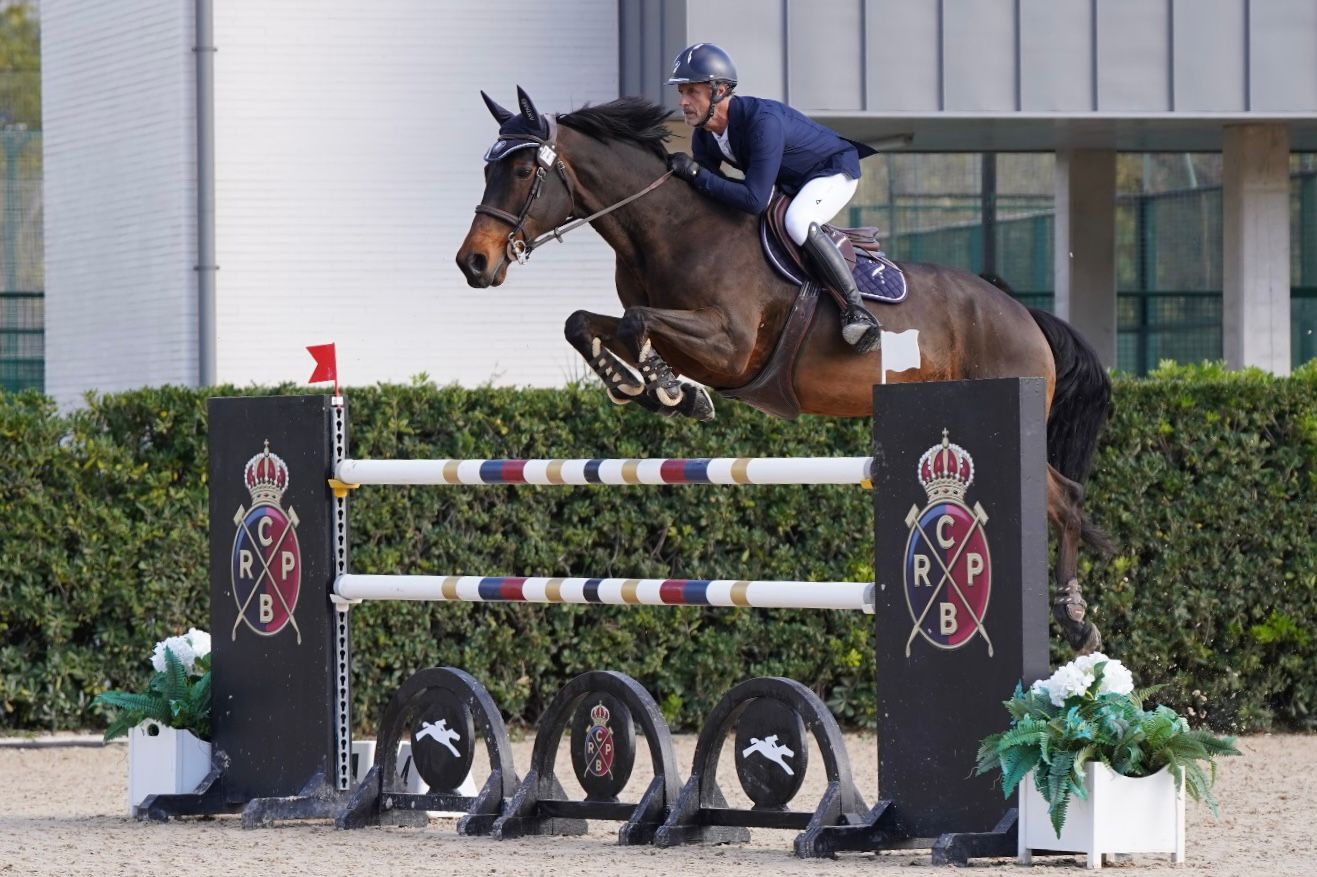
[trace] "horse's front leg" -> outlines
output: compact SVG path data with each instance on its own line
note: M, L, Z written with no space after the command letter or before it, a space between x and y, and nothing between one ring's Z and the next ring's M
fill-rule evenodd
M714 416L714 406L710 395L704 387L679 377L671 366L655 349L656 343L671 351L678 351L704 375L736 375L744 371L749 354L729 336L723 314L716 309L678 310L637 306L628 308L618 327L617 337L637 363L646 388L646 395L665 408L701 420L711 420Z
M609 398L616 404L621 405L634 401L655 413L675 414L647 397L644 382L634 367L634 362L627 362L625 358L628 354L617 345L616 338L620 318L583 311L575 311L567 320L564 331L565 337L602 380Z

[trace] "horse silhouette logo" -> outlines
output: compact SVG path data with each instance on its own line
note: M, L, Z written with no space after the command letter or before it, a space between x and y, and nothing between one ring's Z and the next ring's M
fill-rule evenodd
M275 636L288 626L293 627L298 645L303 639L294 615L300 590L302 563L296 529L299 519L291 505L285 509L279 504L289 484L289 470L283 460L271 452L266 439L263 450L245 464L243 477L253 503L250 509L239 506L233 519L236 530L231 555L232 591L238 610L230 638L236 640L238 629L243 623L257 635Z
M909 658L914 641L920 637L938 649L954 651L980 635L986 644L988 657L993 657L993 646L985 624L991 589L991 567L989 547L985 527L989 517L979 502L966 506L965 497L975 475L973 458L964 448L950 442L945 428L941 442L922 454L917 467L917 476L926 493L929 503L922 510L913 505L905 519L909 532L903 567L904 589L913 624L904 651Z
M455 730L448 728L446 719L441 719L436 722L422 721L421 729L415 732L415 738L418 742L423 739L430 739L447 748L454 757L460 757L460 753L453 743L461 741L461 735Z
M752 754L757 753L766 759L775 763L789 776L794 776L794 770L786 763L785 758L795 756L794 751L788 747L778 743L778 734L773 734L761 739L754 737L750 737L750 745L741 751L742 758L747 758Z

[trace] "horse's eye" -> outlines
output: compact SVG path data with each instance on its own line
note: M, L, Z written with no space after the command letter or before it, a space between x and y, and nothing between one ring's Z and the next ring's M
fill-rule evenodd
M517 169L516 173L519 178L524 179L530 177L533 170L528 166L522 166Z

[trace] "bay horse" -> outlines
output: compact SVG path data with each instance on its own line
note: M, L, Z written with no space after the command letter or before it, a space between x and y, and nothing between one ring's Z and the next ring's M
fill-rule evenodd
M503 284L512 261L524 262L537 246L586 222L616 251L615 283L624 314L620 317L577 311L566 320L565 337L601 378L610 397L618 404L634 403L659 414L712 418L713 405L706 386L731 395L753 383L773 356L801 290L774 271L761 250L756 217L718 204L676 181L665 185L669 111L640 98L627 97L556 116L541 115L520 87L517 114L482 94L501 131L486 156L484 194L455 261L472 288ZM1058 537L1053 612L1072 647L1083 653L1100 649L1099 631L1088 619L1076 575L1080 543L1109 552L1107 537L1088 520L1081 505L1100 430L1109 412L1112 385L1096 354L1071 326L1044 311L1030 310L987 281L957 268L900 262L909 290L904 302L875 309L888 331L918 330L918 367L890 373L896 382L1039 376L1047 382L1047 516ZM882 382L883 351L858 354L841 340L838 309L820 306L786 375L798 412L847 417L872 415L872 386ZM781 405L760 404L753 394L740 393L751 404L782 415Z

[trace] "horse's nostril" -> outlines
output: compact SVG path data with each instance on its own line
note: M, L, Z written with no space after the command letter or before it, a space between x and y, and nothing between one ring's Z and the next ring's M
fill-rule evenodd
M474 252L468 257L467 264L473 274L481 274L485 271L487 264L487 260L484 254L478 252Z

